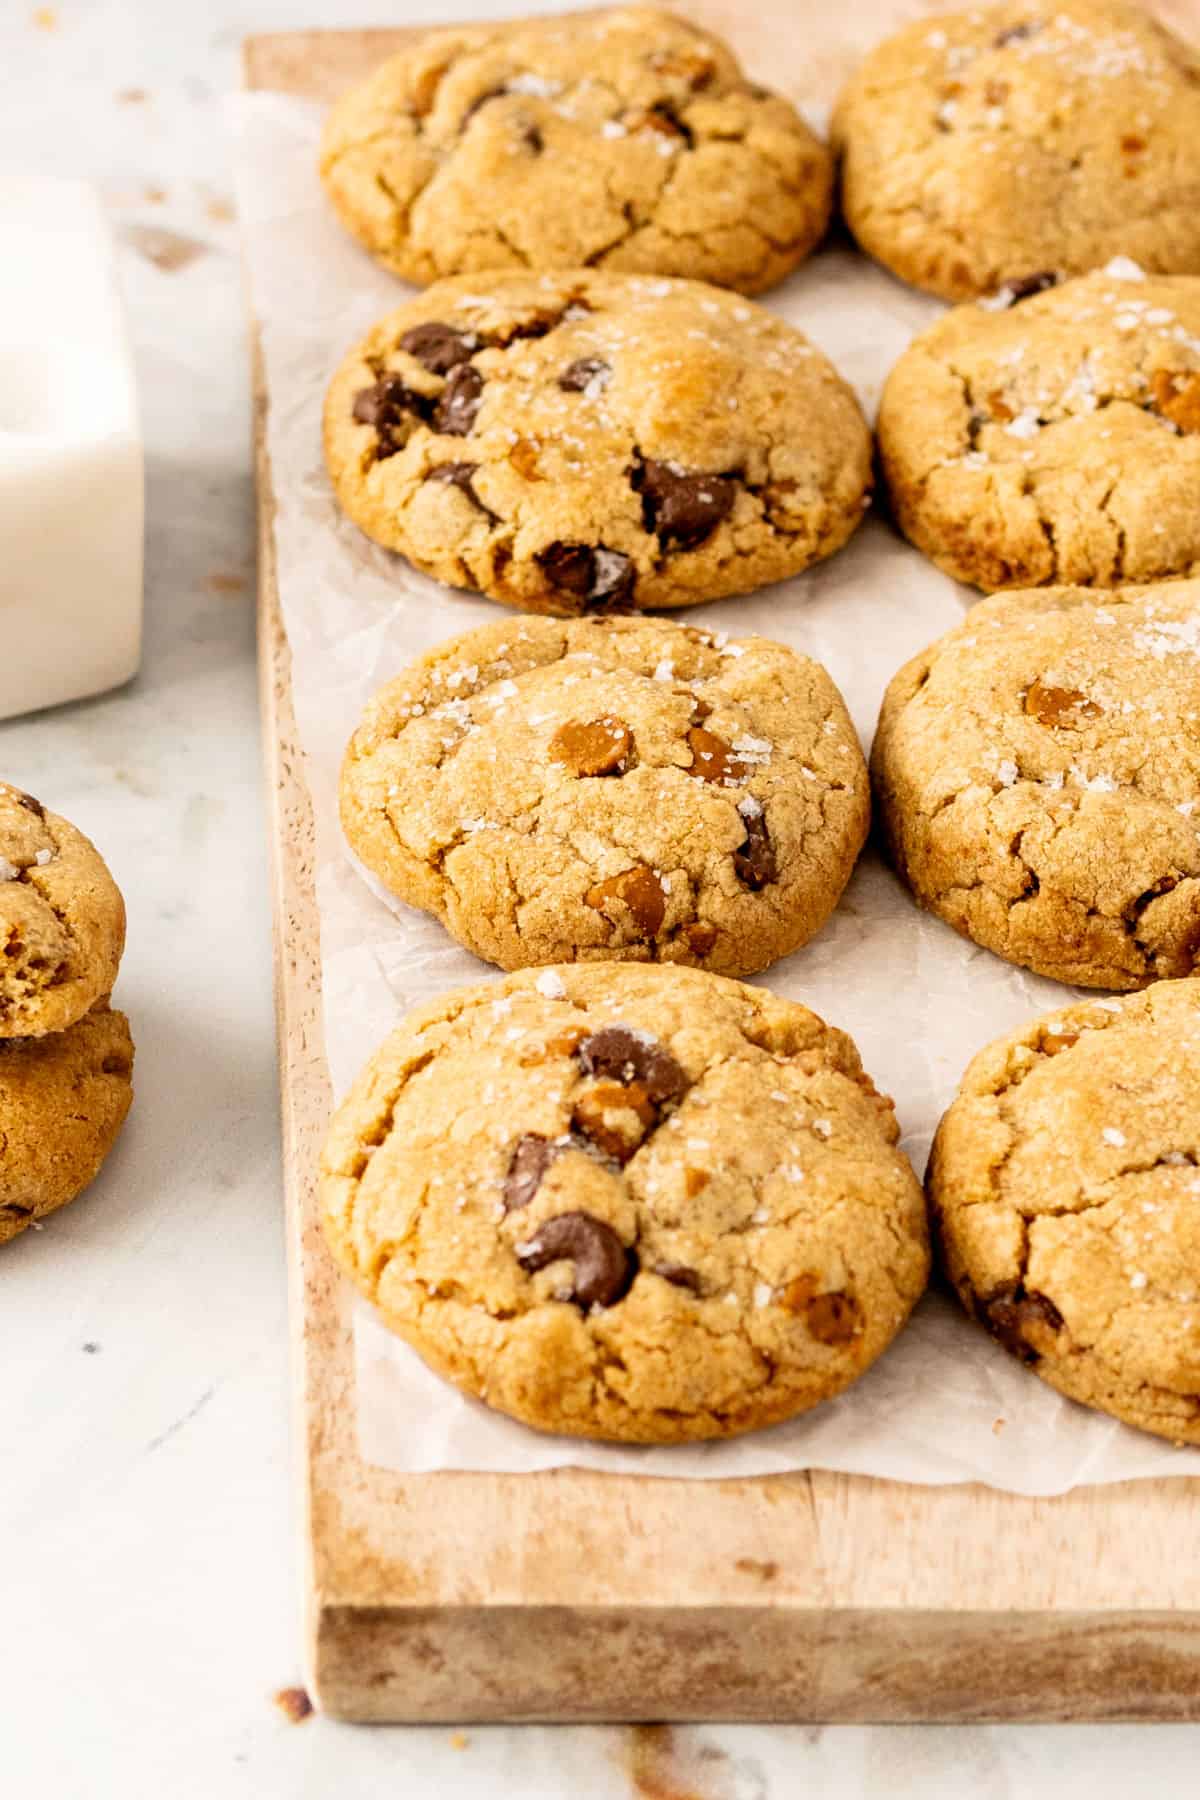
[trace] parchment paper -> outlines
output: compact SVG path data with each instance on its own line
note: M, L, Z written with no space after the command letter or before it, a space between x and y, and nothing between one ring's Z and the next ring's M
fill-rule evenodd
M373 892L351 861L337 826L336 781L343 748L370 693L433 643L498 617L494 603L441 588L369 542L337 512L322 460L320 422L324 386L345 349L408 291L370 262L335 224L315 177L320 110L307 102L261 93L232 101L240 212L270 395L268 442L274 481L279 592L292 653L294 700L316 819L326 1046L336 1095L405 1011L446 989L493 975L429 918ZM946 1295L932 1292L892 1350L847 1394L802 1420L726 1443L694 1448L624 1449L543 1437L467 1399L436 1377L361 1304L355 1318L359 1440L365 1459L403 1471L458 1469L521 1471L564 1464L659 1475L730 1477L817 1467L931 1484L976 1480L1023 1494L1055 1494L1078 1484L1200 1472L1200 1452L1180 1450L1063 1401L970 1324ZM759 979L853 1034L874 1080L895 1097L908 1153L920 1174L936 1124L969 1057L992 1037L1072 997L1071 991L1014 969L922 914L872 850L866 852L834 917L813 942ZM693 623L780 639L822 661L840 686L867 746L885 685L904 660L959 620L972 599L871 515L846 549L797 580L687 613ZM835 361L873 417L883 376L914 333L940 311L837 240L767 298L766 304L802 329Z

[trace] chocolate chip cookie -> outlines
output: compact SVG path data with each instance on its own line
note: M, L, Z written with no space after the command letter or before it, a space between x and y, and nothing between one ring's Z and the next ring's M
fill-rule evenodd
M724 974L754 973L808 940L833 910L863 843L869 816L868 781L857 739L839 693L821 665L765 639L734 640L647 618L563 621L525 617L488 626L440 645L374 697L348 748L341 781L341 814L348 840L361 860L400 898L434 913L469 950L506 968L579 958L696 963Z
M859 245L902 279L954 301L1043 278L1079 274L1126 255L1151 271L1200 274L1200 56L1138 6L1109 0L1010 0L1006 4L914 21L873 51L850 81L834 110L833 141L841 160L842 205Z
M531 970L451 994L407 1018L369 1062L335 1118L323 1154L320 1203L326 1237L338 1261L387 1322L444 1376L497 1409L541 1430L643 1443L728 1436L790 1417L837 1393L860 1375L897 1334L926 1283L928 1257L922 1193L900 1151L891 1103L875 1091L850 1040L801 1006L695 969L608 964Z
M38 1037L0 1039L0 1244L76 1197L95 1178L122 1128L132 1099L133 1048L127 1018L103 1001L64 1031Z
M95 846L69 823L47 809L34 796L0 782L0 1039L62 1031L81 1017L114 985L124 945L125 915L122 897Z
M1134 264L1116 263L1107 270L1026 297L1006 291L1002 310L983 305L958 308L920 335L896 363L884 388L878 422L880 451L896 517L909 538L949 575L987 589L1060 582L1102 587L1200 573L1200 275L1144 279Z
M480 270L591 267L698 277L754 294L777 282L812 250L829 221L832 157L787 101L747 82L729 47L705 31L656 10L634 8L455 29L423 37L338 101L327 123L321 154L322 180L345 226L386 266L419 286L450 274Z
M1079 1003L1040 1019L989 1046L972 1061L935 1140L928 1182L946 1266L966 1308L1012 1353L1063 1394L1166 1438L1200 1445L1200 980L1157 983L1135 997Z
M798 331L740 298L702 284L585 272L539 276L517 274L447 280L390 314L346 358L329 388L325 413L325 449L339 503L364 532L440 580L534 611L563 615L691 605L783 579L836 550L854 530L868 501L872 441L853 394L826 359Z
M1097 596L1075 588L1002 595L977 604L965 622L904 666L887 689L872 756L876 800L896 866L921 903L976 942L1043 975L1084 986L1132 990L1160 977L1191 976L1200 958L1200 581L1185 581Z

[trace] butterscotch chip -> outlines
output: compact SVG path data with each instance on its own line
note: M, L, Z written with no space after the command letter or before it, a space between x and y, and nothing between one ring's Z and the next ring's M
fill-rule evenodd
M126 937L123 899L96 847L76 828L22 790L0 782L0 1041L64 1031L113 989Z
M643 1139L648 1128L657 1123L658 1113L645 1088L639 1083L600 1082L582 1092L572 1112L572 1127L605 1154L623 1163L633 1154Z
M871 486L871 436L853 393L822 354L793 327L761 308L703 283L581 271L541 275L505 272L443 280L387 315L345 356L326 393L325 456L340 507L367 535L435 578L529 611L565 616L686 607L788 578L838 550L861 522Z
M922 332L897 361L884 386L878 421L880 455L898 521L908 537L944 571L987 590L1065 583L1103 587L1200 574L1200 275L1145 278L1133 263L1113 267L1051 288L998 311L987 304L959 307Z
M340 1263L388 1324L464 1391L540 1430L635 1442L673 1442L726 1436L789 1418L842 1390L888 1347L924 1287L929 1263L923 1197L897 1141L892 1105L874 1090L849 1039L804 1008L698 970L611 963L528 971L450 995L408 1018L371 1059L334 1120L321 1162L320 1207L325 1234ZM520 1054L527 1038L542 1048L573 1029L574 1048L532 1059Z
M682 19L640 7L454 29L423 36L342 97L328 117L321 150L321 178L345 226L386 266L418 285L463 271L585 267L700 277L753 294L777 282L809 253L823 234L831 206L832 166L828 151L787 100L751 86L725 43Z
M1156 409L1185 433L1200 433L1200 369L1194 366L1185 370L1156 369L1152 379L1152 391Z
M587 722L569 721L560 726L550 741L549 754L552 761L563 764L574 774L581 776L597 776L624 773L634 751L633 735L624 721L608 716Z
M1200 581L1180 581L1102 595L1066 588L999 596L978 603L963 623L901 669L886 692L871 762L876 795L892 859L920 902L974 941L1038 973L1083 986L1130 990L1161 977L1191 976L1200 953Z
M708 633L652 619L559 621L529 618L482 628L438 647L375 696L348 748L341 780L342 823L358 858L400 897L437 915L469 949L505 967L588 958L701 963L719 972L753 973L810 938L835 906L863 840L868 813L865 771L853 728L834 686L819 665L763 638L728 643Z
M1051 728L1075 728L1085 721L1101 717L1102 708L1078 689L1055 686L1039 677L1030 686L1026 693L1024 707L1026 713Z
M611 914L627 910L637 934L652 940L660 929L665 918L667 897L660 880L649 868L639 865L610 878L588 889L584 898L587 906Z
M928 1182L946 1268L968 1311L1010 1352L1061 1393L1175 1442L1200 1444L1200 980L1160 982L1126 999L1076 1003L994 1042L976 1056L937 1131Z
M1133 258L1148 270L1200 274L1200 55L1141 7L1120 0L1056 0L1052 6L1009 1L919 20L872 49L849 81L835 108L831 137L841 160L841 199L847 222L861 246L903 279L953 301L1006 288L1026 294L1050 279L1083 273L1119 256Z
M0 1041L0 1245L78 1196L97 1175L120 1131L132 1100L133 1047L126 1017L103 1001L64 1031Z

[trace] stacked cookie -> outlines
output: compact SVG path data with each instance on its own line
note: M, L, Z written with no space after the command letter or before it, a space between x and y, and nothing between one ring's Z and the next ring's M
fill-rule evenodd
M0 1244L77 1196L97 1174L118 1135L130 1105L133 1049L126 1017L108 1005L124 945L125 915L121 895L93 844L72 826L16 787L0 783Z
M343 222L386 267L426 285L349 351L327 390L325 454L340 507L370 537L444 583L476 589L522 614L440 645L375 696L348 746L340 791L345 837L369 875L512 976L455 994L407 1020L370 1062L335 1120L323 1161L323 1219L333 1252L391 1325L468 1392L539 1428L643 1442L726 1435L800 1413L858 1376L899 1331L928 1276L926 1219L891 1116L846 1039L802 1008L740 985L818 932L847 883L869 826L869 779L841 696L823 668L779 644L639 616L745 592L796 574L845 545L871 501L872 437L849 387L802 333L748 301L808 255L829 218L832 160L789 105L747 82L725 45L666 14L629 10L437 34L390 61L333 109L321 172ZM1058 979L1120 990L1194 973L1200 953L1200 731L1195 689L1200 546L1200 62L1160 27L1118 0L1066 0L1045 16L1020 3L915 24L866 60L834 114L847 223L864 248L906 279L964 304L917 338L888 378L878 423L880 462L900 530L944 571L989 590L1011 588L898 673L884 701L871 767L886 843L916 899L987 949ZM1200 1223L1187 1083L1161 1052L1172 1031L1200 1029L1200 982L1038 1025L977 1058L941 1131L929 1181L947 1269L976 1317L1065 1391L1172 1436L1200 1438L1187 1270ZM1109 1062L1128 1046L1163 1124L1137 1133L1137 1161L1071 1177L1039 1160L1039 1134L1056 1125L1067 1160L1104 1112ZM1120 1321L1097 1305L1091 1270L1106 1254L1109 1286L1131 1274ZM1153 1257L1133 1227L1135 1204L1162 1214ZM1103 1144L1134 1145L1128 1125L1099 1123ZM1169 1374L1151 1348L1168 1329L1177 1343Z

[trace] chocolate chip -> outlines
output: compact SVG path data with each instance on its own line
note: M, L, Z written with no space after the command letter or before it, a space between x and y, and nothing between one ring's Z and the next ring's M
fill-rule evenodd
M629 1161L658 1119L657 1109L645 1088L637 1081L626 1084L610 1081L601 1081L581 1094L572 1111L572 1127L602 1152L622 1165Z
M422 421L428 420L432 404L429 399L408 388L400 376L385 373L372 386L359 391L353 402L353 417L355 421L373 427L378 435L377 457L382 460L402 449L403 437L397 435L413 417Z
M692 727L687 733L687 742L693 753L693 762L689 773L708 782L721 783L738 781L746 774L746 767L734 754L730 745L719 736L701 727Z
M754 803L757 810L741 813L746 829L746 839L734 853L734 866L739 879L753 891L758 891L777 877L777 863L761 805Z
M1178 885L1179 877L1167 875L1158 879L1155 883L1136 898L1129 910L1132 916L1131 923L1135 923L1147 907L1156 899L1174 890Z
M696 922L684 927L684 935L691 953L700 956L707 955L715 946L718 935L716 927L706 922Z
M612 1078L627 1083L635 1080L641 1083L651 1101L657 1106L679 1100L691 1085L690 1079L671 1053L648 1034L622 1025L606 1026L588 1036L578 1045L575 1053L586 1074Z
M41 819L46 818L46 810L42 803L32 795L21 791L13 790L14 797L19 805Z
M473 477L478 467L477 463L453 462L435 466L427 472L425 480L439 482L459 488L477 508L494 523L498 517L480 498L473 485Z
M632 604L636 580L636 573L631 557L602 545L595 547L558 541L537 553L536 559L551 586L560 593L568 593L578 598L587 610L617 611Z
M523 122L521 128L521 141L531 154L538 155L544 151L544 137L538 125L532 122Z
M636 577L636 573L631 557L601 545L595 550L592 583L587 595L589 610L617 611L632 604Z
M460 117L458 129L461 133L477 112L493 99L503 97L508 91L505 86L497 86L486 90L475 98Z
M558 388L570 392L586 392L590 390L592 395L599 393L608 385L612 373L610 364L599 358L579 358L568 365L558 378Z
M552 760L568 768L574 774L581 777L598 777L624 774L634 750L633 734L626 723L610 714L591 721L569 721L560 726L550 741L549 754Z
M1020 1284L1007 1284L978 1305L980 1316L993 1336L1010 1352L1026 1363L1039 1361L1043 1352L1028 1340L1027 1333L1056 1333L1062 1329L1064 1320L1054 1303L1038 1291L1025 1291Z
M635 866L592 886L585 892L586 905L611 917L610 906L617 902L627 909L636 928L645 937L654 937L661 928L665 914L665 892L659 879L651 869L644 865Z
M473 365L465 363L453 369L447 380L433 416L433 429L445 435L465 436L472 430L481 401L484 385L483 377Z
M537 339L547 335L561 323L569 307L553 311L543 309L536 312L529 317L493 334L492 341L504 348L515 341Z
M512 1152L503 1184L503 1204L506 1213L524 1208L533 1199L548 1169L561 1153L563 1146L538 1134L527 1133L517 1140Z
M1012 303L1031 297L1057 285L1058 277L1054 271L1041 271L1021 277L1009 279L1003 284L1010 295Z
M1019 23L1004 30L997 34L992 41L994 48L1001 48L1013 43L1033 36L1043 28L1041 20L1032 20Z
M650 130L664 137L681 141L691 147L695 140L691 130L672 105L667 102L659 102L651 107L626 118L625 122L629 131Z
M671 1285L686 1289L699 1296L702 1286L701 1277L695 1269L682 1264L670 1262L661 1262L654 1265L652 1272Z
M637 1260L611 1227L587 1212L577 1211L551 1217L529 1241L517 1248L518 1262L530 1274L558 1260L570 1260L576 1265L571 1298L584 1309L594 1306L610 1307L626 1294L637 1271Z
M417 360L430 372L437 375L446 375L454 368L469 361L474 352L483 346L478 334L458 330L445 322L430 321L416 325L402 335L399 347Z
M736 499L738 484L734 478L681 469L667 462L645 459L631 475L632 486L642 495L644 525L664 542L689 550L699 544L729 515Z

